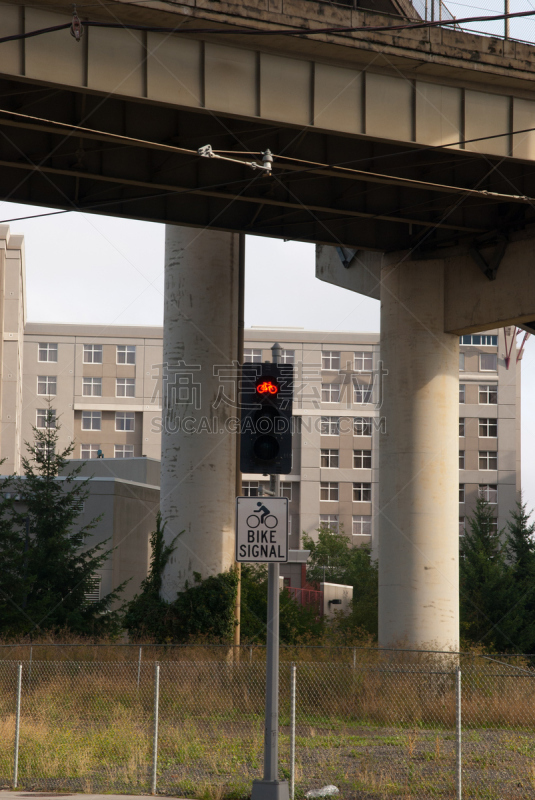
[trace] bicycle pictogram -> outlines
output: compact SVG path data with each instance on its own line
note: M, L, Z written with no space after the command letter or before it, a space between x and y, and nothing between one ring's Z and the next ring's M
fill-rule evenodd
M249 515L246 522L249 528L256 528L262 525L269 529L273 529L277 527L278 523L278 520L262 502L258 500L257 507L254 514Z

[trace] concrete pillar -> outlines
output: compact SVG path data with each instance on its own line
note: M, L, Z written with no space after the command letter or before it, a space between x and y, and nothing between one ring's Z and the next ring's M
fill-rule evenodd
M161 508L168 542L181 531L176 550L163 575L162 597L172 601L187 581L193 582L193 572L199 572L204 577L226 570L234 563L234 538L236 438L231 421L237 411L232 404L238 344L239 235L220 232L167 225L166 234L162 402Z
M458 579L458 448L458 379L459 345L458 336L444 331L444 264L441 260L415 261L404 260L397 255L384 258L381 275L381 357L386 370L381 415L385 417L386 432L380 434L379 475L379 643L383 646L401 646L459 650Z

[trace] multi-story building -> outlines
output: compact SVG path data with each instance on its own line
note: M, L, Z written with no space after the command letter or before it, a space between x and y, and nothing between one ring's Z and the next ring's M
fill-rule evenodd
M245 362L259 362L271 359L271 347L276 339L282 344L284 362L294 364L296 382L293 407L295 429L292 473L282 479L282 491L290 500L291 548L299 548L301 530L313 535L321 524L343 530L356 545L374 540L377 526L378 446L380 431L389 425L381 412L382 393L388 390L388 375L382 370L378 334L252 328L245 333ZM48 406L60 419L62 443L75 442L74 458L93 459L100 452L106 458L159 457L160 444L162 329L27 323L25 327L22 430L23 440L31 439L31 426L43 427ZM520 489L520 370L506 367L504 330L461 337L459 400L459 523L461 532L480 492L496 507L497 525L502 528ZM268 489L268 476L243 475L243 494L260 494ZM515 363L514 348L510 362Z

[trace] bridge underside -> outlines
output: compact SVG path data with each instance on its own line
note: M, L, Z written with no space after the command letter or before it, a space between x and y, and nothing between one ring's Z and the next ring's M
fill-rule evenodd
M535 197L535 172L531 162L452 149L381 141L294 126L247 120L204 111L186 110L18 80L1 79L0 92L3 108L16 116L0 111L0 196L3 200L171 223L382 251L395 251L417 247L427 254L442 246L492 240L535 221L535 211L527 199ZM231 151L247 161L267 148L274 153L273 175L268 177L245 166L197 157L197 148L208 143L217 151ZM73 125L82 125L98 133L71 131ZM168 146L189 149L191 153L172 152ZM342 165L343 170L316 165ZM496 192L503 196L492 198L485 192ZM113 136L131 137L129 142Z

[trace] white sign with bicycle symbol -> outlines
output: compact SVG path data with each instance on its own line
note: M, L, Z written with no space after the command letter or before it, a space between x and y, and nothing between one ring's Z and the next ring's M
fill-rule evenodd
M262 563L277 562L288 562L288 499L283 497L237 497L236 527L236 562L258 562Z

